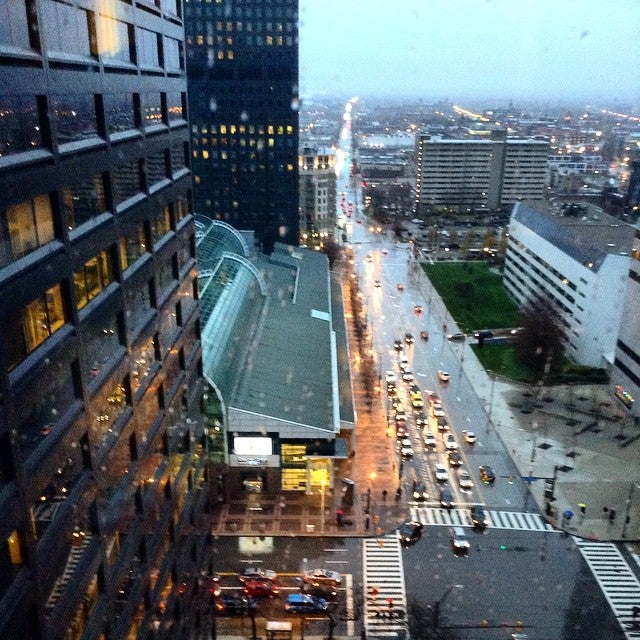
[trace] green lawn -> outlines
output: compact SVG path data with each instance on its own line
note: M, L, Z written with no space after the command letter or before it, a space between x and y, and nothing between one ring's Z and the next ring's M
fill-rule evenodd
M510 345L488 345L481 348L476 345L472 345L472 349L485 369L510 379L531 383L536 381L540 376L524 365L516 359L514 348Z
M489 265L484 262L451 262L430 264L422 263L422 267L458 325L466 332L484 328L502 328L518 326L518 310L516 305L507 295L502 283L501 276L489 270Z

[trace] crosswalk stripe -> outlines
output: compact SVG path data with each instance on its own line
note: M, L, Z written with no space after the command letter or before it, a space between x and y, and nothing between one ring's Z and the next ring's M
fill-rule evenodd
M407 609L404 574L402 559L401 546L396 536L388 535L381 538L368 538L363 541L363 582L365 598L364 617L365 635L368 637L395 638L408 632L407 619ZM391 610L395 614L402 613L401 617L388 617ZM393 599L393 608L389 609L388 599ZM377 594L372 596L372 587L377 588Z
M485 512L491 528L502 529L538 531L546 531L553 532L557 531L537 513L489 510ZM449 509L422 506L409 508L412 521L417 521L426 526L455 526L468 527L472 526L468 510L460 508Z
M574 537L577 546L595 577L612 609L622 626L633 621L632 608L640 605L640 582L618 548L612 543L595 542ZM630 630L623 627L627 638L640 638L640 630Z

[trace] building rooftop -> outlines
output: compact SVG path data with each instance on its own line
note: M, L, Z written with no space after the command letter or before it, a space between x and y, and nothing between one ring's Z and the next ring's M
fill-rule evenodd
M608 215L599 208L588 203L573 203L556 204L543 202L532 204L515 203L511 218L521 223L577 261L597 272L606 257L611 254L626 255L631 251L634 234L632 226Z

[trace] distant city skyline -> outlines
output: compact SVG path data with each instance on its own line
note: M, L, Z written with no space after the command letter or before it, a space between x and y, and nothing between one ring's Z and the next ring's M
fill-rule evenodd
M591 101L610 104L640 105L640 41L637 37L637 26L640 22L640 2L629 0L401 0L392 5L386 0L300 0L300 91L303 99L319 95L413 97L429 100L495 99L532 100L563 103Z

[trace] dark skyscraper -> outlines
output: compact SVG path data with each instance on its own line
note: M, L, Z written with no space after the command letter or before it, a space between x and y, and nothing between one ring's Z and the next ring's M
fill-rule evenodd
M192 167L195 183L195 208L198 213L224 221L241 230L254 230L265 251L270 252L275 241L296 245L299 241L298 178L298 0L219 0L215 2L192 0L185 5L185 20L190 117L192 132Z
M0 632L2 640L88 640L196 637L195 627L209 624L194 608L192 581L207 564L204 514L207 498L202 415L201 357L183 46L182 8L179 0L14 0L0 3L0 230Z

